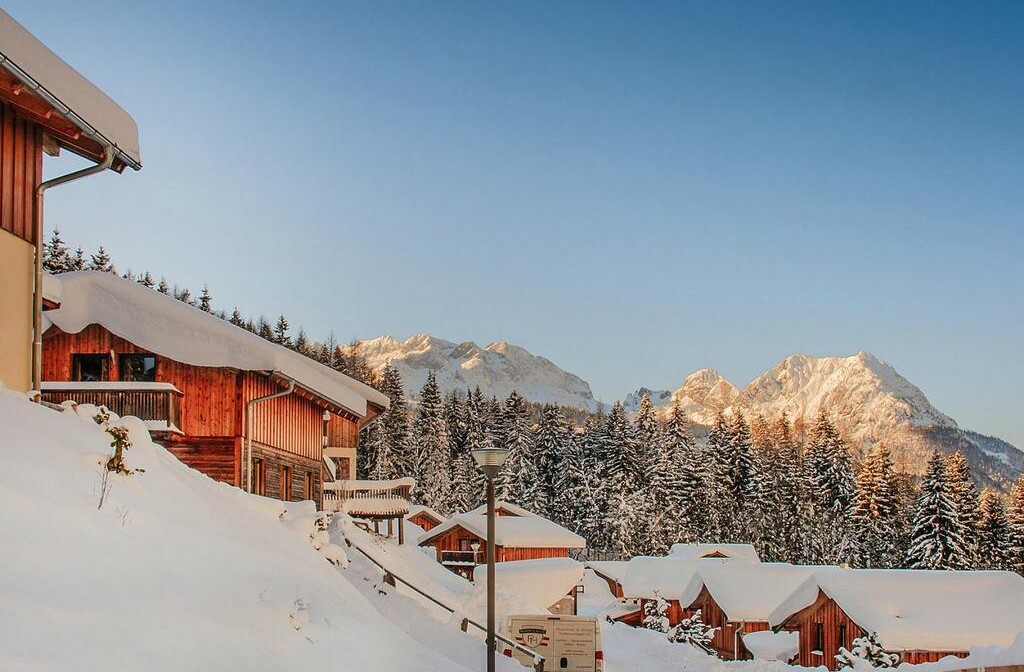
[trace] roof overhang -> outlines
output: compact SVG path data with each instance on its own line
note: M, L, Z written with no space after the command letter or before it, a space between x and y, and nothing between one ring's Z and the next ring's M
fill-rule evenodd
M43 128L62 146L89 159L99 161L104 147L113 147L115 154L114 169L120 171L127 165L136 170L142 168L137 127L133 119L105 93L70 66L0 8L0 98L10 103Z

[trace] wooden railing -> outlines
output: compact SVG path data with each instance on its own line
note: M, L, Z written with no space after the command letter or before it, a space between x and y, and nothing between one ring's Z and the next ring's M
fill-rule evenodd
M416 482L411 477L386 481L346 480L324 483L323 488L323 507L327 510L342 511L354 517L389 518L401 517L409 513L411 494Z
M105 407L120 416L135 416L145 421L166 423L166 431L181 431L181 405L183 393L170 383L136 382L42 382L42 401L57 404L68 401Z
M480 564L478 560L481 551L457 551L441 550L441 563L448 565L473 566Z

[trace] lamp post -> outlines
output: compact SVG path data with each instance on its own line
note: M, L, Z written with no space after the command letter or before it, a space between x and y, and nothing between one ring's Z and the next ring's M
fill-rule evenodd
M496 582L495 571L495 480L508 455L508 449L486 448L471 451L474 459L486 478L487 482L487 638L487 672L496 672L495 606L496 597L495 586Z

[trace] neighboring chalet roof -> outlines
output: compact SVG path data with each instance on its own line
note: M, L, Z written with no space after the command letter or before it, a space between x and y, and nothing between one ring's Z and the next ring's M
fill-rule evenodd
M698 571L709 593L731 622L752 621L768 621L777 607L785 601L810 577L815 574L815 567L794 565L783 563L759 563L755 564L733 561L710 566L703 564Z
M499 602L504 592L517 599L525 599L530 603L545 609L555 604L577 586L584 577L584 565L570 558L561 557L514 561L496 563L495 572L497 579L496 590L499 594ZM477 593L485 593L488 579L487 566L481 565L475 569L473 578Z
M138 170L141 164L137 126L132 118L100 89L70 66L0 8L0 67L7 71L27 89L79 129L83 135L101 145L113 146L120 163ZM84 148L73 140L55 136L59 143L80 154Z
M410 507L409 515L407 513L406 520L420 515L424 515L434 520L439 524L445 521L447 518L430 507L419 504L415 504Z
M769 618L772 626L781 624L800 611L814 604L820 591L833 600L861 628L878 634L880 642L889 650L956 651L982 646L1009 646L1024 629L1024 578L1012 572L982 571L887 570L818 568Z
M716 557L755 562L760 562L760 558L752 545L740 543L732 544L721 544L699 543L694 544L676 543L671 546L670 556L685 559L712 558Z
M503 500L497 500L495 503L495 510L504 510L514 516L523 517L540 517L539 515L524 508ZM487 512L487 504L478 507L467 512L467 514L474 514L486 516Z
M600 576L608 578L621 584L629 564L628 561L587 561L585 566L591 569Z
M66 332L77 333L94 323L146 350L194 366L224 367L248 371L274 372L319 397L360 417L366 416L368 402L387 409L390 398L373 388L287 348L270 342L221 318L117 275L98 271L78 271L61 274L62 299L60 308L45 313L44 319Z
M495 543L499 546L518 548L585 548L586 542L582 537L541 516L528 512L529 516L497 516L495 523ZM424 545L457 527L461 527L483 539L487 538L487 517L471 511L453 516L418 538L418 545Z
M639 598L652 599L659 596L667 600L678 600L683 607L691 604L701 592L703 581L698 573L699 563L720 563L729 561L722 559L707 559L699 561L674 557L651 557L641 556L629 559L622 581L623 593L626 598Z

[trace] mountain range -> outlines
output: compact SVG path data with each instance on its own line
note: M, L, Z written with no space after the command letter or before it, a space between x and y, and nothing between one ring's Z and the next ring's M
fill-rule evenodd
M636 411L644 394L664 414L676 400L699 437L719 412L742 412L750 418L762 413L768 419L786 413L799 431L813 422L823 407L844 437L860 455L881 442L891 447L897 466L915 474L923 473L928 457L934 449L947 453L963 450L981 483L1004 487L1024 471L1024 452L1003 440L960 428L957 422L931 405L924 393L886 362L865 351L848 357L818 357L794 353L740 389L714 369L704 368L686 376L678 390L639 389L622 400L628 411ZM421 333L401 342L387 335L355 344L371 368L380 372L388 362L401 372L409 398L415 398L431 370L444 391L480 386L486 396L506 397L514 388L531 401L595 410L600 406L587 381L520 347L501 341L482 347L472 342L457 343Z

